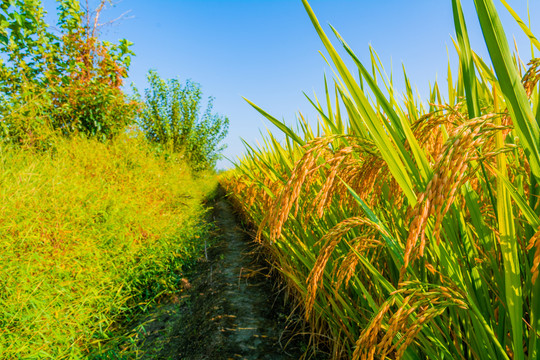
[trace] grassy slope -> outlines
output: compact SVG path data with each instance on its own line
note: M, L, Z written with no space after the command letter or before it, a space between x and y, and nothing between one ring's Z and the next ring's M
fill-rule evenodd
M204 212L200 202L213 191L215 184L213 176L205 176L195 179L181 159L155 156L143 141L132 138L123 138L108 144L83 139L59 140L53 151L38 152L0 147L0 358L80 358L92 353L106 354L107 338L114 337L115 321L124 320L161 294L177 290L182 271L199 251L206 228L200 223Z

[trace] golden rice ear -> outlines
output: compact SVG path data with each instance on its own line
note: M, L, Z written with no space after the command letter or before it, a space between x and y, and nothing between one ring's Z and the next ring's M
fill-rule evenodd
M328 144L332 139L324 138L316 138L304 146L305 152L301 158L296 162L289 178L287 182L280 190L263 221L270 231L270 241L272 242L278 239L281 235L282 229L293 207L298 205L299 196L303 186L309 187L309 175L314 173L313 169L318 166L317 162L325 153L329 151Z
M413 342L424 326L444 312L449 307L454 307L465 310L469 308L463 295L459 290L443 286L413 282L405 282L400 284L400 289L394 292L387 301L383 304L378 312L363 331L356 343L356 348L351 359L375 359L375 355L381 359L391 358L400 359L409 345ZM423 287L423 291L418 291Z
M533 261L533 266L531 267L532 279L531 279L533 284L535 284L537 280L539 274L540 260L540 230L538 230L531 238L528 245L526 249L528 251L533 250L531 249L536 248Z
M328 157L325 164L319 168L324 173L319 175L319 180L322 180L322 185L306 214L315 213L321 219L325 209L331 205L331 201L337 198L339 204L346 204L354 208L354 202L349 192L343 182L350 184L357 182L362 184L362 188L357 192L361 198L365 198L372 193L376 177L380 170L383 164L378 153L370 141L362 139L356 139L350 136L343 136L335 139L343 138L348 142L347 146L341 148L337 147Z
M306 318L310 317L316 299L318 287L322 284L325 268L334 250L346 234L354 228L359 227L364 227L373 230L377 233L388 235L386 231L377 224L367 218L359 217L352 217L341 222L328 231L319 241L317 245L321 243L321 249L313 267L307 279L307 291L305 311L306 311Z
M440 242L440 231L443 219L456 197L458 189L465 183L473 178L474 172L468 168L471 160L478 159L477 149L482 148L490 137L497 131L505 128L501 126L497 126L490 122L498 114L488 114L464 123L453 130L436 163L434 173L426 188L425 192L420 195L418 203L412 215L413 219L410 228L405 251L404 264L401 271L403 275L410 261L423 256L426 244L425 231L430 216L434 215L434 227L432 233L432 238Z
M540 58L536 58L531 60L528 64L529 68L522 80L523 85L526 91L527 97L531 97L533 91L537 84L540 79Z
M286 183L278 188L277 195L270 206L263 222L270 232L270 243L280 238L282 229L293 208L296 217L300 204L300 193L309 193L310 186L321 178L320 170L326 174L334 172L333 176L328 177L322 191L315 197L311 206L317 209L317 213L321 216L325 206L330 200L330 196L340 183L334 182L341 164L354 151L363 151L373 155L377 153L372 143L367 140L359 140L347 135L335 135L312 139L302 147L305 151L301 158L296 162ZM331 149L330 145L334 142L343 139L347 141L352 141L354 145L336 150ZM306 212L306 216L311 212Z
M320 219L323 215L324 210L327 206L334 192L336 187L340 185L339 181L336 181L339 173L341 173L344 165L353 151L353 147L348 147L341 149L331 158L326 162L329 167L326 171L324 183L314 200L311 207Z
M468 120L463 114L466 110L464 102L458 102L455 106L431 104L437 109L421 117L411 126L413 130L414 135L418 142L425 150L432 162L433 167L440 157L444 148L445 143L443 139L443 128L450 132Z
M384 320L388 315L392 306L396 303L396 297L392 297L383 303L377 313L370 322L368 326L364 329L355 344L355 349L353 353L352 360L365 359L373 360L378 349L377 346L380 337L379 333L383 327Z
M365 253L373 254L372 250L384 247L383 243L375 237L368 237L367 233L362 236L356 237L349 242L352 248L344 257L340 265L335 267L333 271L334 279L333 287L337 290L344 285L348 288L350 279L356 274L356 268L359 262L359 255L365 255Z

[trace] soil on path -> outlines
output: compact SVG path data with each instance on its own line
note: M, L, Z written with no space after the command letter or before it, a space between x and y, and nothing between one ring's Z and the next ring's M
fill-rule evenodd
M300 359L303 352L298 345L285 346L285 338L290 337L290 330L285 337L287 323L286 316L289 312L284 308L282 297L278 296L270 278L257 270L260 266L254 259L251 239L240 226L229 203L223 198L215 203L213 213L220 241L208 251L208 261L202 261L189 281L185 283L185 290L180 298L173 299L171 303L159 307L147 318L139 329L144 329L139 344L141 359L184 359L195 360L210 359L279 360Z

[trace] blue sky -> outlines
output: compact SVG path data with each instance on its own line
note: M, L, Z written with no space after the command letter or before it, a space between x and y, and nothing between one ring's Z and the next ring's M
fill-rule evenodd
M261 139L260 131L274 128L241 98L246 97L279 119L284 119L290 124L295 122L296 113L300 111L315 123L315 115L302 92L322 95L323 75L331 76L332 72L318 52L324 49L312 26L300 0L123 0L103 15L111 19L126 11L130 11L127 18L103 29L103 38L114 41L124 37L134 43L133 49L137 55L133 60L127 85L132 82L142 91L146 86L146 74L149 69L156 69L163 78L191 79L201 84L205 95L215 97L214 110L230 118L230 126L225 155L233 160L244 151L240 138L254 145ZM450 0L311 0L311 5L322 24L333 24L361 59L368 62L370 44L378 52L387 70L393 69L397 88L402 91L401 68L403 63L413 84L425 99L430 81L445 79L448 59L447 48L454 65L455 59L451 37L454 33ZM471 38L472 47L486 59L487 56L474 10L473 0L462 0ZM509 38L516 36L522 57L527 62L530 58L530 48L526 40L502 6L496 1ZM527 0L507 0L523 19L527 18ZM540 0L530 0L531 14L540 14ZM52 13L55 5L53 0L44 0L44 7ZM533 32L540 35L540 24L537 16L532 25ZM223 159L217 166L226 169L231 164Z

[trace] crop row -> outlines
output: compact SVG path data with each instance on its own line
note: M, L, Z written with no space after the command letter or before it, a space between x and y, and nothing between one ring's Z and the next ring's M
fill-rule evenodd
M460 0L453 1L459 69L449 69L444 94L437 82L431 87L429 104L422 103L414 96L407 77L403 101L374 51L366 67L332 27L338 47L327 36L306 0L304 5L335 69L334 84L325 82L324 100L309 99L320 116L315 130L301 115L295 130L251 104L283 132L286 141L280 142L269 132L263 145L256 148L247 145L247 154L238 161L236 168L221 180L259 231L258 239L312 326L314 339L330 346L333 358L366 359L537 359L540 351L540 282L537 277L540 260L539 204L540 154L539 59L533 59L526 65L509 50L508 42L492 0L475 0L476 11L491 59L485 62L471 49ZM507 7L531 41L531 45L540 51L540 44L516 13Z

